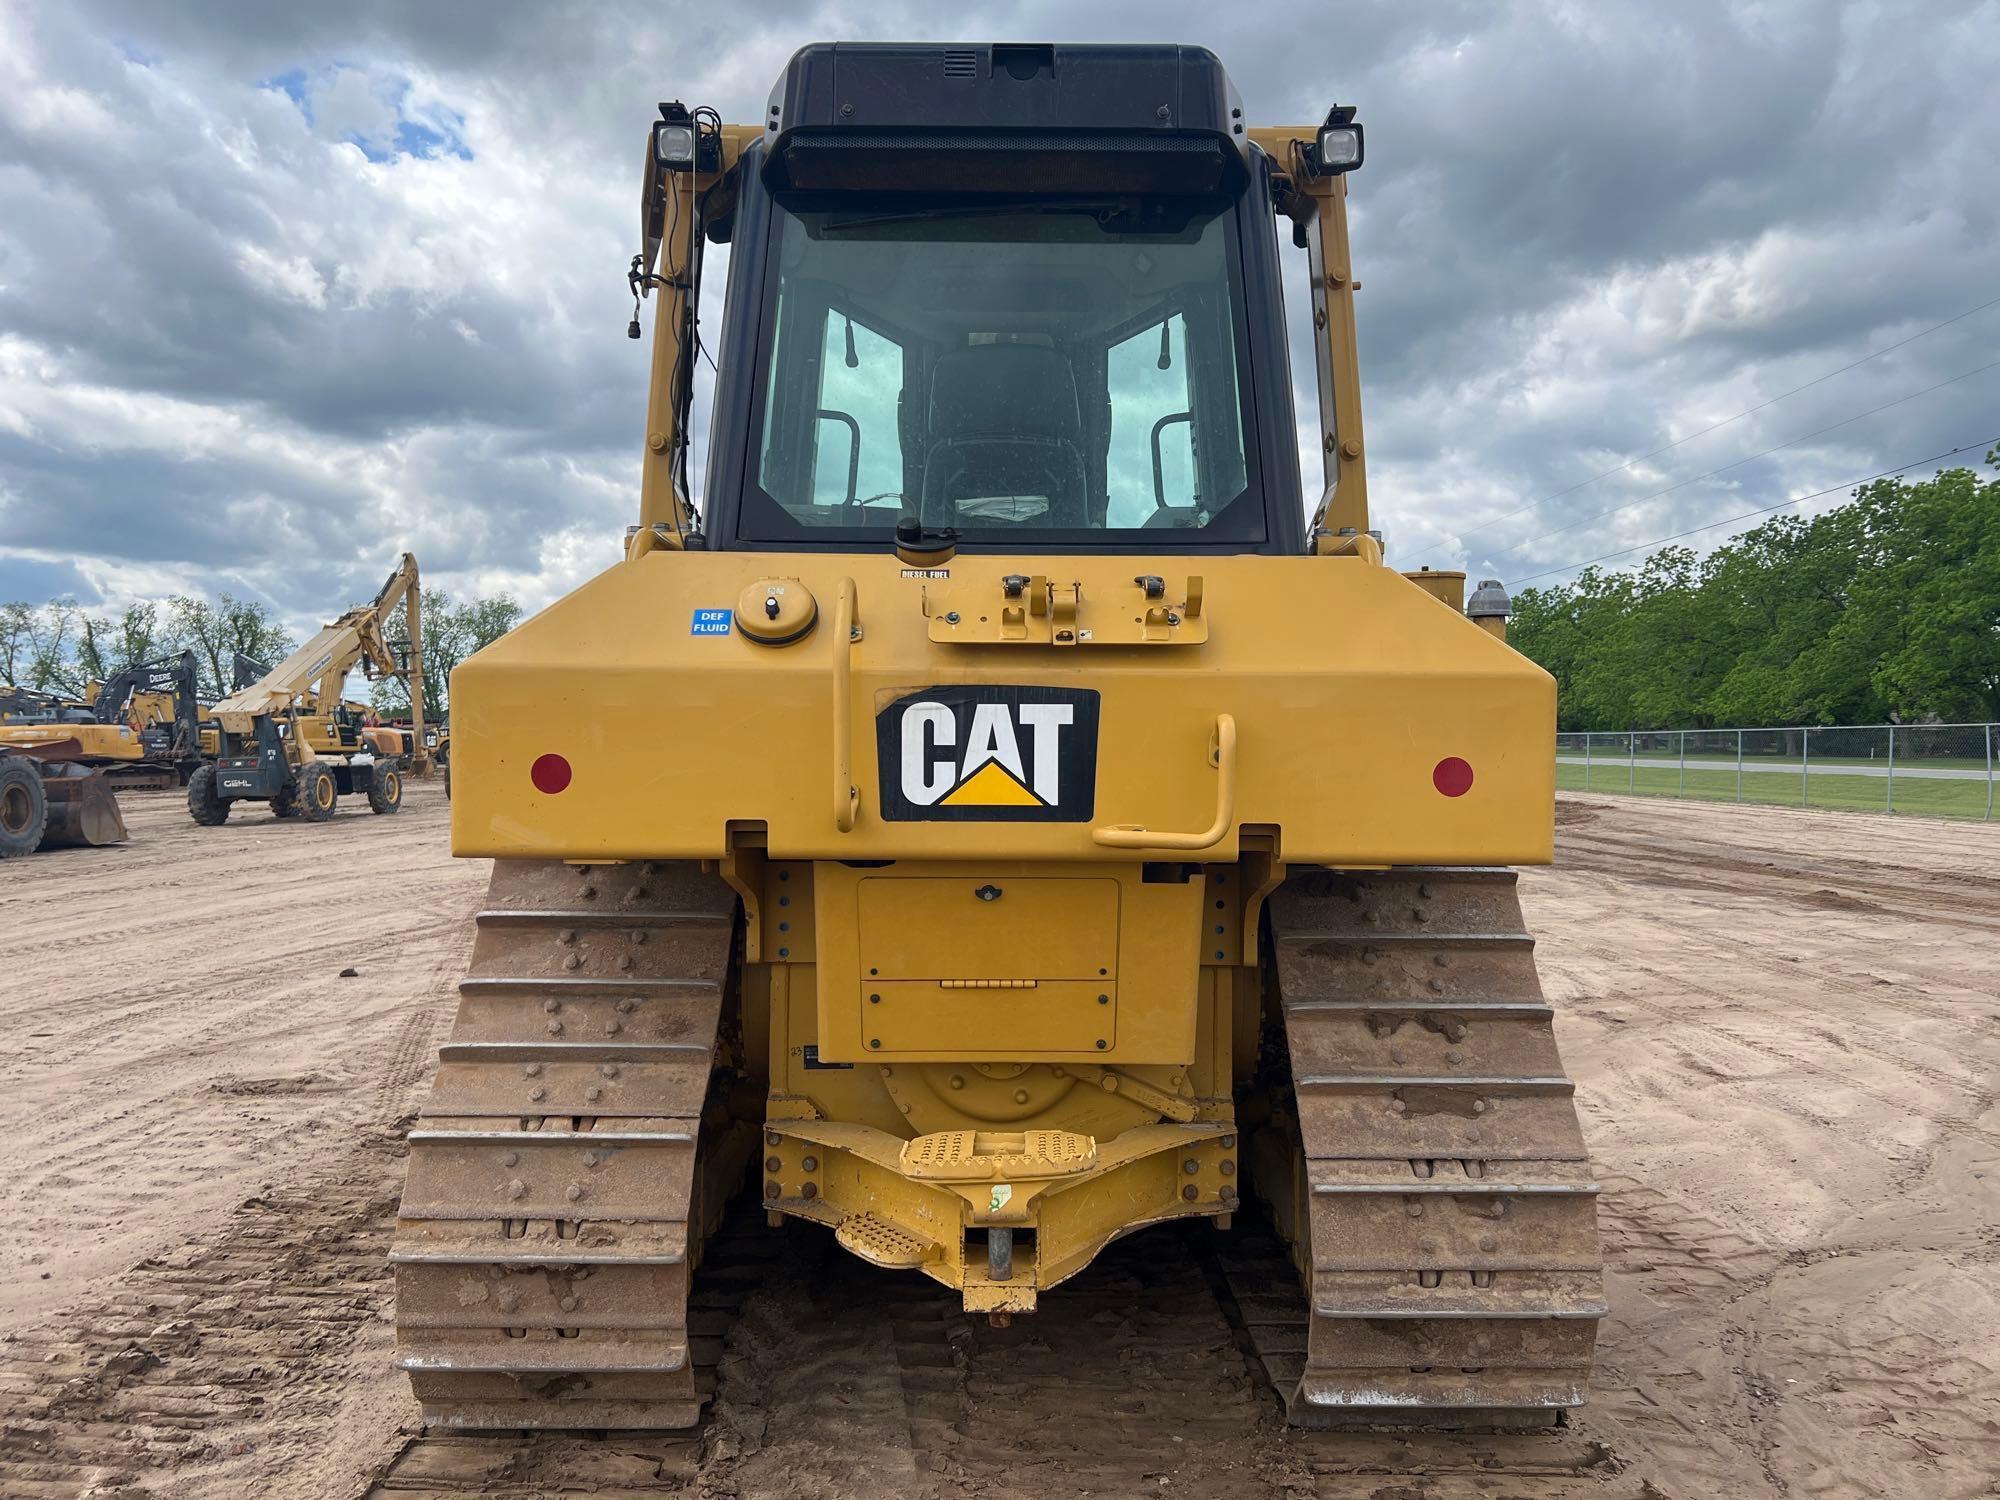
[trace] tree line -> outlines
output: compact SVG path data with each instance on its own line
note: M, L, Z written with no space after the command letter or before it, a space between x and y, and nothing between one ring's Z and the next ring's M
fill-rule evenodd
M1687 547L1664 547L1635 569L1607 572L1588 567L1570 583L1520 591L1508 639L1558 679L1560 729L1591 730L2000 721L2000 479L1957 467L1920 482L1884 478L1856 490L1849 502L1817 516L1774 518L1699 559Z
M467 657L506 634L523 618L523 607L508 594L457 601L442 589L426 586L422 589L422 679L427 720L440 721L448 714L449 675L452 669ZM373 707L389 718L407 717L410 707L407 684L398 678L384 678L373 683ZM407 640L400 640L404 617L400 611L391 620L391 651L406 657Z
M238 653L270 667L283 660L297 644L267 604L222 593L213 597L182 595L135 602L115 611L89 609L66 597L35 605L22 600L0 604L0 683L80 698L89 683L102 682L125 668L191 649L196 654L198 695L208 705L230 693ZM423 588L423 673L427 715L435 720L448 713L448 678L453 666L513 628L524 611L508 594L460 601L441 588ZM373 707L391 717L408 713L408 693L401 680L385 679L371 684ZM359 671L348 679L349 697L363 690ZM392 650L406 650L408 642L392 640ZM400 632L400 611L392 628Z

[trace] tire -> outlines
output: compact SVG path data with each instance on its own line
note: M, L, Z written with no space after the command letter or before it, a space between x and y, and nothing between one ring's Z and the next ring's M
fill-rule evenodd
M46 793L37 764L23 757L0 757L0 859L33 853L41 844L47 820Z
M374 767L367 793L370 809L377 814L393 814L400 810L403 794L402 772L396 765L379 761Z
M287 781L269 801L270 810L276 818L293 818L299 815L299 803L296 781Z
M448 803L451 799L451 770L449 758L442 763L443 787Z
M338 785L331 769L325 765L315 762L301 768L294 778L294 796L296 803L296 816L307 821L325 821L335 816L339 794Z
M219 826L226 822L230 814L232 803L220 795L216 787L216 768L211 764L203 764L195 769L188 782L187 791L188 808L193 819L200 826Z

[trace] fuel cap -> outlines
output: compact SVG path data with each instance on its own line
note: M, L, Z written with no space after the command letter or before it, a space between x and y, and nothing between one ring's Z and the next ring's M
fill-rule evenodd
M736 628L747 638L760 644L783 645L799 640L811 632L817 620L817 603L811 591L797 579L768 578L753 582L739 595L734 614Z

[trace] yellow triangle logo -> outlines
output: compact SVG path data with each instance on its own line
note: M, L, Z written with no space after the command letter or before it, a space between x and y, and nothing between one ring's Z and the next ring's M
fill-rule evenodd
M939 805L956 807L993 806L1040 807L1047 805L997 761L988 760L942 799Z

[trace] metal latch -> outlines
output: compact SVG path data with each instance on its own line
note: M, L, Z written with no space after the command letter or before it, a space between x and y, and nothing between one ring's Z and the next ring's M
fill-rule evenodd
M1080 583L1050 585L1050 608L1052 616L1053 642L1059 646L1076 644L1080 637L1077 625L1077 618L1081 592Z

